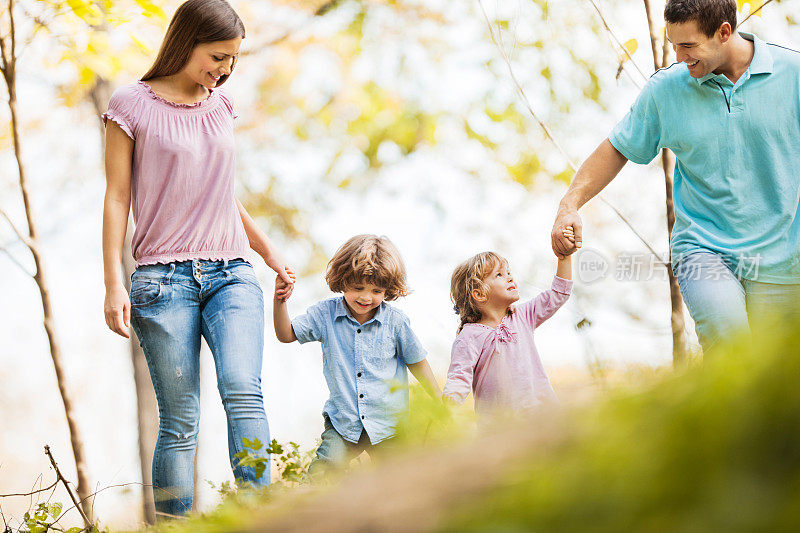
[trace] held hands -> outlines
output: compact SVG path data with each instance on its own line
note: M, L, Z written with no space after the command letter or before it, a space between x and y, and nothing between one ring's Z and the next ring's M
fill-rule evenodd
M283 266L283 272L278 271L278 275L276 277L274 296L276 300L283 302L287 301L292 293L296 277L294 272L289 266Z
M559 259L563 259L577 251L582 245L582 221L576 210L569 210L564 208L560 208L555 221L551 234L551 240L552 248L555 254Z
M127 329L130 325L130 300L127 292L121 283L106 290L106 294L104 304L104 314L106 323L110 330L126 338L131 338Z

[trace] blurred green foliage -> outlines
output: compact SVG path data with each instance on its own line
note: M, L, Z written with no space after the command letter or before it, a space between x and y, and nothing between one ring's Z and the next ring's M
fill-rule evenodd
M711 360L678 373L652 373L651 383L634 390L613 390L588 407L544 412L493 428L491 434L481 434L473 444L464 439L475 421L468 406L449 411L417 390L412 391L412 411L399 428L398 445L408 456L406 467L375 471L357 480L364 487L374 487L376 502L388 497L418 501L419 514L432 513L440 531L466 531L796 531L800 521L800 361L797 328L784 328L780 333L757 338L754 351L744 339L715 354ZM268 509L251 506L255 514L224 510L225 523L220 522L220 513L169 527L169 531L271 530L274 518L284 525L296 523L298 529L324 496L313 491L300 497L272 497ZM480 489L465 490L461 497L425 507L443 487L458 484L455 449L474 448L473 469L486 479ZM385 472L425 480L414 460L421 453L432 454L443 473L437 481L410 485L429 497L417 498L391 487L410 484L386 478ZM480 458L493 454L487 437L506 443L517 441L518 451L484 465ZM329 531L348 530L350 516L337 516L328 497ZM388 518L364 502L365 521L380 527Z
M797 385L800 369L796 332L791 338L775 341L751 353L745 340L731 346L703 366L672 376L642 394L620 396L569 417L567 434L545 449L535 450L512 468L496 489L467 500L449 512L447 531L781 531L796 531L800 521L800 389Z

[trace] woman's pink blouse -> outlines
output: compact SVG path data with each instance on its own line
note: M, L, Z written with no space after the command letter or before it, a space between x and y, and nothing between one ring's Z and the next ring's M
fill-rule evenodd
M102 115L103 121L112 120L134 141L131 175L132 210L136 227L132 241L132 252L137 265L141 265L198 259L221 260L246 257L249 244L234 197L235 151L233 132L233 120L236 116L229 98L219 89L214 89L206 100L193 104L177 104L161 98L142 81L118 88L110 99L108 111Z

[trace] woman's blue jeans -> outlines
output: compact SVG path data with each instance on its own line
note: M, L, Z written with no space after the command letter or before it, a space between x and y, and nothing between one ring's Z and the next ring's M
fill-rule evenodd
M674 270L683 297L694 321L701 346L707 354L723 343L739 338L740 334L750 335L759 344L774 335L786 334L787 328L800 327L800 284L775 284L744 279L716 253L706 252L695 252L679 260Z
M202 335L206 340L214 357L219 392L227 415L227 429L230 460L236 478L257 485L269 485L269 467L260 479L256 479L253 467L238 467L234 454L243 451L243 438L258 439L267 447L269 440L269 431L261 389L261 374L264 340L264 313L263 294L250 264L242 259L227 261L198 260L141 266L133 273L131 287L131 323L141 343L149 368L159 407L159 429L152 467L156 511L162 515L182 515L192 508L193 478L200 409L199 355Z

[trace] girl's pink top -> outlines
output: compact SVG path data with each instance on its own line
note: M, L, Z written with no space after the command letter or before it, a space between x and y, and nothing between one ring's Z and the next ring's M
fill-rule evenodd
M229 98L219 89L213 89L207 99L194 104L177 104L161 98L143 81L116 89L110 100L108 111L102 115L103 121L112 120L134 141L131 176L132 210L136 227L132 241L132 253L138 265L201 259L218 260L246 258L249 244L234 196L235 150L233 134L233 120L236 116Z
M517 306L511 315L506 315L495 329L476 323L466 323L453 344L450 365L443 395L457 403L463 403L470 391L474 393L476 411L483 412L494 409L501 409L517 411L529 409L548 401L558 402L556 396L546 375L534 342L534 329L547 319L566 302L571 292L572 282L555 276L550 290L543 292L533 299Z

